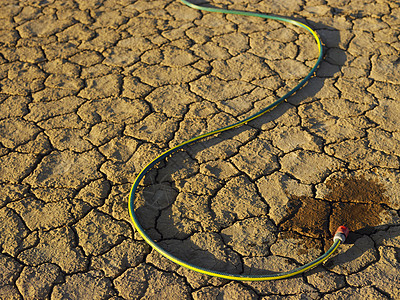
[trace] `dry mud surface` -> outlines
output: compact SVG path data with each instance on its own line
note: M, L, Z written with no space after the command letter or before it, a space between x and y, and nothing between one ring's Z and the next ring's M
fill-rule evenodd
M393 0L354 0L226 1L212 2L215 6L289 16L305 21L317 31L324 43L325 60L306 87L270 113L242 127L190 146L170 157L147 175L140 187L136 205L139 220L150 236L175 255L199 266L237 274L256 274L290 269L315 259L330 246L332 236L338 225L347 225L352 231L347 243L324 265L295 278L272 282L232 282L194 273L168 261L150 249L133 228L128 216L127 201L130 186L138 172L157 154L194 136L235 122L261 109L282 95L306 75L318 56L311 36L302 30L273 21L201 12L185 7L177 1L91 0L0 0L0 299L377 299L400 299L400 62L400 3Z

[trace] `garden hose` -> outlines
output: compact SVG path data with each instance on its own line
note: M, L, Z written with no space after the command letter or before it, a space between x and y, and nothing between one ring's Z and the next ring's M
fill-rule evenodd
M349 232L346 227L340 226L334 237L334 242L327 252L313 261L291 271L272 274L260 275L251 275L231 274L207 269L191 264L180 259L171 254L159 246L145 231L139 222L134 210L134 204L135 194L140 182L149 170L153 168L156 164L175 152L190 144L202 139L240 126L263 115L277 106L293 94L299 89L309 80L316 70L322 59L323 53L321 42L316 32L306 25L300 22L291 19L259 13L200 6L192 3L185 0L181 0L182 3L192 8L204 11L249 16L275 20L292 24L307 30L314 38L317 44L319 55L315 64L306 77L299 82L295 87L283 96L274 102L258 112L248 117L243 120L216 130L194 137L164 152L153 160L144 168L140 171L133 184L130 192L128 206L130 217L137 231L150 246L168 259L176 263L181 266L200 273L208 275L232 280L249 281L255 281L272 280L288 278L304 272L315 267L328 259L345 240Z

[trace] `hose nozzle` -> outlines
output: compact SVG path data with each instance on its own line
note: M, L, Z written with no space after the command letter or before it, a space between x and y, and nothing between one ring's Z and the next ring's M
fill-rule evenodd
M333 238L334 241L338 240L337 239L341 240L342 243L344 243L349 234L349 229L347 227L343 226L339 226Z

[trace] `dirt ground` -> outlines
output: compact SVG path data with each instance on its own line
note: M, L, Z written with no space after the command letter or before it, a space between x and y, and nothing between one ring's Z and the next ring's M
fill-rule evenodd
M270 104L296 85L311 69L318 55L313 37L301 29L277 21L196 11L176 1L120 0L0 0L0 299L375 299L400 299L400 2L392 0L297 0L227 1L207 2L217 7L259 12L291 17L304 22L317 31L324 44L324 59L315 75L306 86L274 110L243 126L191 145L172 155L148 173L139 187L135 210L144 229L161 246L179 258L201 267L236 274L262 274L293 269L318 257L332 244L332 236L339 225L347 225L351 231L348 240L331 259L315 269L290 279L266 282L236 282L201 275L170 262L149 247L133 227L128 214L128 196L133 181L142 168L160 153L192 137L244 119Z

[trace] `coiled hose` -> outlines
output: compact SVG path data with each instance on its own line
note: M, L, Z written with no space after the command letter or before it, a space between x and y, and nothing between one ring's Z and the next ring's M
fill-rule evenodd
M194 137L164 152L149 163L145 168L140 171L133 184L130 192L128 208L131 219L136 229L143 238L150 246L168 259L184 267L197 272L208 275L232 280L251 281L255 281L272 280L288 278L304 272L319 265L330 257L336 250L342 242L344 242L349 232L347 228L343 226L339 227L335 235L333 244L326 253L315 260L291 271L264 275L241 275L215 271L195 266L176 257L162 248L153 240L148 236L140 224L134 210L134 204L135 194L139 184L148 171L165 158L175 152L192 143L215 134L223 132L240 126L263 115L277 106L301 88L310 78L316 70L322 59L323 53L321 42L316 32L306 25L300 22L291 19L259 13L231 10L200 6L185 0L181 0L182 3L192 8L204 11L257 17L285 22L289 23L307 30L314 38L317 44L319 55L315 64L306 77L299 82L296 86L282 97L258 112L248 117L243 120L219 129Z

